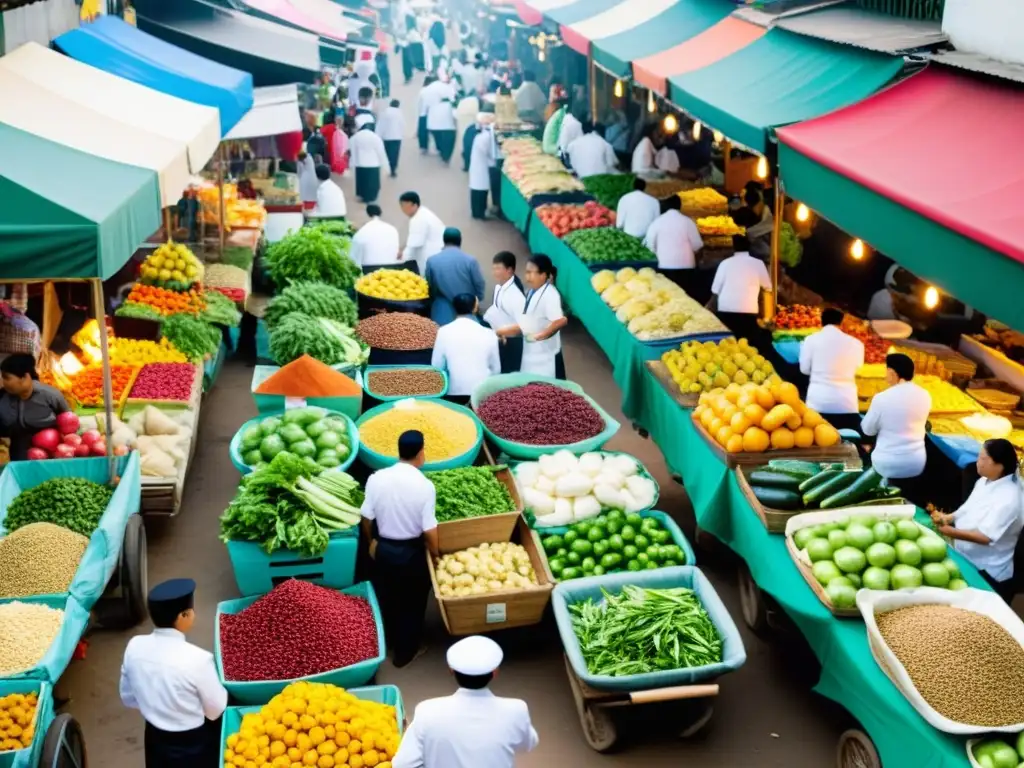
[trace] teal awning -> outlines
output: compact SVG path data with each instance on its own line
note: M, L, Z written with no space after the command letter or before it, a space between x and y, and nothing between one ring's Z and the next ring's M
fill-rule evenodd
M0 123L0 201L0 278L108 278L114 275L128 260L142 242L160 228L160 190L157 172L96 157Z
M545 12L545 19L560 25L571 25L596 16L618 5L623 0L577 0L576 2Z
M669 100L736 143L761 153L766 151L770 133L774 128L819 116L866 98L894 78L904 68L902 58L831 43L772 28L766 35L729 56L701 69L669 79Z

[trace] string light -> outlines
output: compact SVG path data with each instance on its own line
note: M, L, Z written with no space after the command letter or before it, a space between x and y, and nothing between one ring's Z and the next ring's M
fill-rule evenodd
M924 296L924 304L926 308L933 309L939 304L939 291L933 286L929 286L926 290Z
M622 98L624 91L623 84L621 80L616 80L614 88L614 96L617 98Z
M768 177L768 163L766 157L761 156L758 161L756 168L756 177L763 180Z
M795 214L797 221L802 222L807 222L810 216L810 212L807 206L803 203L799 203L796 209L796 214Z
M647 109L649 113L653 113L657 111L657 106L653 91L648 91L648 98Z
M862 260L865 254L865 246L862 240L856 238L850 246L850 255L855 260Z
M716 144L721 144L724 139L724 135L719 131L713 131L713 139Z
M670 114L665 116L663 123L663 129L669 133L675 133L678 129L678 121L674 115Z
M701 134L702 127L700 121L695 121L693 125L692 133L692 137L694 141L699 141Z

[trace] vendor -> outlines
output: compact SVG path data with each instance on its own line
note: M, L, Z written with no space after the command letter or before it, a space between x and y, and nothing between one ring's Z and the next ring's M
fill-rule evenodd
M140 711L145 721L145 768L178 768L183 765L213 766L220 756L221 717L227 705L228 693L219 681L212 653L186 642L185 637L195 622L194 600L195 582L190 579L172 579L155 586L148 595L148 610L155 628L150 634L133 637L126 647L120 678L120 697L125 706Z
M661 214L648 227L643 244L657 256L658 269L686 292L692 298L702 303L708 300L706 284L700 282L696 262L697 254L703 247L703 241L696 223L681 212L682 201L678 195L671 195L660 203Z
M366 484L362 509L362 535L369 544L369 554L373 561L372 582L379 599L388 646L393 649L392 662L397 669L406 666L424 652L421 643L430 579L423 551L424 542L431 558L439 558L435 487L420 470L425 462L423 433L409 429L398 438L398 463L371 475Z
M975 566L993 589L1009 604L1015 593L1014 555L1024 522L1020 481L1018 477L1018 458L1013 445L1007 439L990 439L983 443L976 464L980 477L966 502L953 514L932 513L932 518L943 535L953 539L955 548Z
M617 208L615 226L633 237L644 238L652 224L658 219L662 212L660 203L656 198L646 192L646 183L644 179L636 177L633 183L633 190L620 198Z
M745 235L733 235L733 255L723 260L717 267L711 289L719 318L737 337L744 337L759 349L765 350L770 344L770 339L763 345L758 343L763 335L757 321L759 314L759 300L761 292L771 292L772 282L764 262L750 255L750 243Z
M823 311L821 316L822 330L810 335L800 346L799 364L801 372L810 377L806 400L807 407L817 411L838 429L847 428L857 429L860 424L857 389L855 379L857 370L864 364L865 350L861 341L843 332L840 328L844 315L842 311L834 308L828 308Z
M631 160L631 172L635 174L648 174L656 170L655 166L657 151L655 147L654 140L658 127L656 123L649 123L643 129L642 137L634 149Z
M13 461L26 460L28 449L32 447L31 438L41 430L56 427L57 415L70 410L64 396L55 388L39 382L33 356L28 354L14 354L5 358L0 364L0 375L2 379L3 393L0 397L0 435L10 437L10 456Z
M454 320L438 329L431 360L431 366L447 372L449 383L447 399L459 405L467 405L475 389L490 377L501 372L498 338L493 330L482 325L476 317L480 301L474 294L463 293L454 297L452 304L456 316Z
M592 176L608 174L616 172L618 159L612 147L603 137L600 133L597 126L593 125L588 119L582 123L583 134L566 147L566 154L569 164L578 177L582 179Z
M516 318L523 314L525 306L525 295L522 284L516 273L516 255L508 251L501 251L492 258L492 274L495 285L492 298L492 304L484 314L484 322L495 329L514 324ZM520 336L500 338L499 353L501 365L501 373L513 373L520 369L523 350L523 340Z
M499 337L524 335L525 341L520 371L564 380L566 376L559 331L567 325L568 321L562 309L561 296L554 284L556 271L549 257L543 254L533 254L528 261L525 276L529 290L526 296L523 314L514 325L506 326L497 330ZM527 323L536 330L524 332L522 326Z

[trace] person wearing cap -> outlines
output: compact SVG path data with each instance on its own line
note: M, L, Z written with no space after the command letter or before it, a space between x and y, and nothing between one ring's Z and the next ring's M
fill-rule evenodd
M350 150L352 163L355 170L355 189L357 197L363 202L372 203L376 201L379 195L381 186L381 168L388 167L389 162L383 140L374 130L373 122L362 125L350 139Z
M516 754L533 751L539 743L539 737L532 724L527 704L524 700L494 696L489 687L503 659L503 653L497 642L482 636L469 636L449 647L446 660L459 689L450 696L425 700L416 706L412 720L392 761L392 768L512 768Z
M485 284L480 265L476 259L462 250L462 234L457 228L449 227L443 231L443 249L431 257L426 265L424 276L427 281L433 301L431 311L431 317L438 325L443 326L455 320L457 314L453 306L453 299L460 294L468 294L482 300L484 296Z
M194 603L195 583L192 579L171 579L155 586L148 595L148 611L155 627L151 634L132 637L126 648L120 676L120 697L125 706L140 711L145 721L144 747L146 768L176 768L190 764L200 768L216 765L220 755L220 719L227 705L228 694L219 681L212 653L185 641L195 621Z
M469 292L454 296L452 303L456 317L453 321L439 328L432 354L431 363L433 367L447 371L449 383L446 399L460 405L467 405L472 394L478 386L492 376L501 373L501 362L498 337L492 329L482 325L476 317L479 307L479 299Z
M423 434L415 429L401 433L398 442L399 462L371 475L366 484L362 509L362 535L369 543L369 554L373 561L372 582L380 603L387 645L393 649L392 663L399 668L407 665L422 653L421 643L430 579L423 550L425 544L431 557L439 558L435 487L420 470L425 462Z

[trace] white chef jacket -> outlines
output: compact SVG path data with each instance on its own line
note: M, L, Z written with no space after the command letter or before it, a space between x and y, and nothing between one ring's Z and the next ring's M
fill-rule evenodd
M376 133L383 141L399 141L403 139L405 132L405 128L404 117L400 108L388 106L381 113L377 121Z
M300 196L303 202L316 202L320 182L315 173L315 162L308 153L305 158L298 163L297 168L297 173L299 178Z
M985 545L959 540L954 541L955 548L980 570L987 572L990 577L999 582L1005 581L1014 576L1014 553L1024 522L1024 509L1022 505L1021 485L1015 473L993 481L979 478L966 502L953 515L955 527L962 530L975 530L983 534L991 540L991 544Z
M359 130L350 137L349 144L352 165L356 168L374 168L387 167L389 163L382 138L372 130Z
M634 237L643 238L647 233L649 228L660 215L660 204L657 199L641 190L634 190L621 197L617 207L616 216L616 227Z
M888 288L882 288L872 295L866 317L870 320L883 319L892 320L898 318L894 308L892 296Z
M400 238L397 228L377 217L373 217L356 232L351 241L350 256L358 266L363 267L384 265L389 266L397 266L400 249Z
M331 178L321 182L317 190L316 204L314 214L321 217L338 217L345 216L347 211L344 193L340 188Z
M147 723L163 731L177 733L199 728L207 720L215 720L222 715L227 705L228 694L219 681L212 653L187 642L184 634L173 628L156 628L150 634L132 637L127 645L121 670L119 690L122 703L127 707L139 710Z
M484 314L484 319L492 328L496 329L516 323L518 318L524 313L526 300L524 294L515 281L514 276L503 284L494 286L492 304Z
M422 117L428 115L431 108L446 98L454 100L455 96L454 90L450 85L439 80L437 80L432 83L421 90L418 99L418 115Z
M425 700L416 706L412 722L404 736L392 763L393 768L513 768L516 753L532 751L540 741L532 725L526 703L522 700L495 696L489 689L473 690L460 688L453 696Z
M438 331L432 354L431 366L446 370L449 378L448 393L452 395L471 395L477 387L491 376L501 373L498 337L493 330L485 327L473 318L462 316L441 327Z
M617 164L617 157L611 145L594 131L576 139L568 145L566 152L570 163L577 176L582 179L589 176L615 172Z
M771 280L764 262L751 256L746 252L739 252L724 260L718 267L713 282L712 291L718 298L718 311L751 314L758 314L758 299L761 288L769 292L772 287Z
M557 144L559 153L566 153L572 142L583 135L582 124L571 112L567 111L562 121Z
M864 435L877 436L875 448L871 451L871 462L876 471L889 481L916 477L924 471L926 460L926 424L931 407L931 397L925 389L911 382L902 382L875 395L861 425Z
M461 139L466 129L476 121L480 111L480 101L476 96L470 95L460 99L456 108L456 118L458 135Z
M536 291L530 291L527 295L523 314L517 319L524 336L524 350L520 370L524 373L533 373L550 377L555 377L555 358L561 350L560 331L548 339L541 341L531 341L529 337L544 330L557 320L564 317L560 294L554 284L549 282Z
M649 172L655 168L656 152L653 143L649 137L643 137L637 145L632 155L631 168L632 173L638 173Z
M694 221L677 210L670 209L658 217L650 226L644 239L644 245L657 255L658 267L664 269L693 269L696 265L695 253L703 247L703 242L697 226Z
M416 260L420 274L425 275L427 259L444 249L443 235L445 226L439 217L426 207L421 205L415 214L410 218L408 234L404 255L404 261Z
M392 466L375 472L367 480L364 499L361 509L362 517L376 522L379 536L384 539L399 540L416 539L424 533L437 527L435 506L436 502L436 491L432 482L416 467L401 461Z
M488 191L490 187L490 169L496 165L494 150L495 145L493 129L488 126L481 130L474 138L471 148L469 167L469 189L479 191Z
M657 169L666 173L675 173L679 171L680 167L680 163L678 154L675 150L668 147L664 147L659 149L655 157L655 165Z
M799 363L801 372L810 377L806 401L807 406L823 414L858 414L858 399L855 378L857 369L864 363L865 349L861 341L845 333L836 325L829 325L805 339L800 347Z
M451 102L441 100L431 106L427 114L427 128L431 131L455 131L457 126L454 107Z

